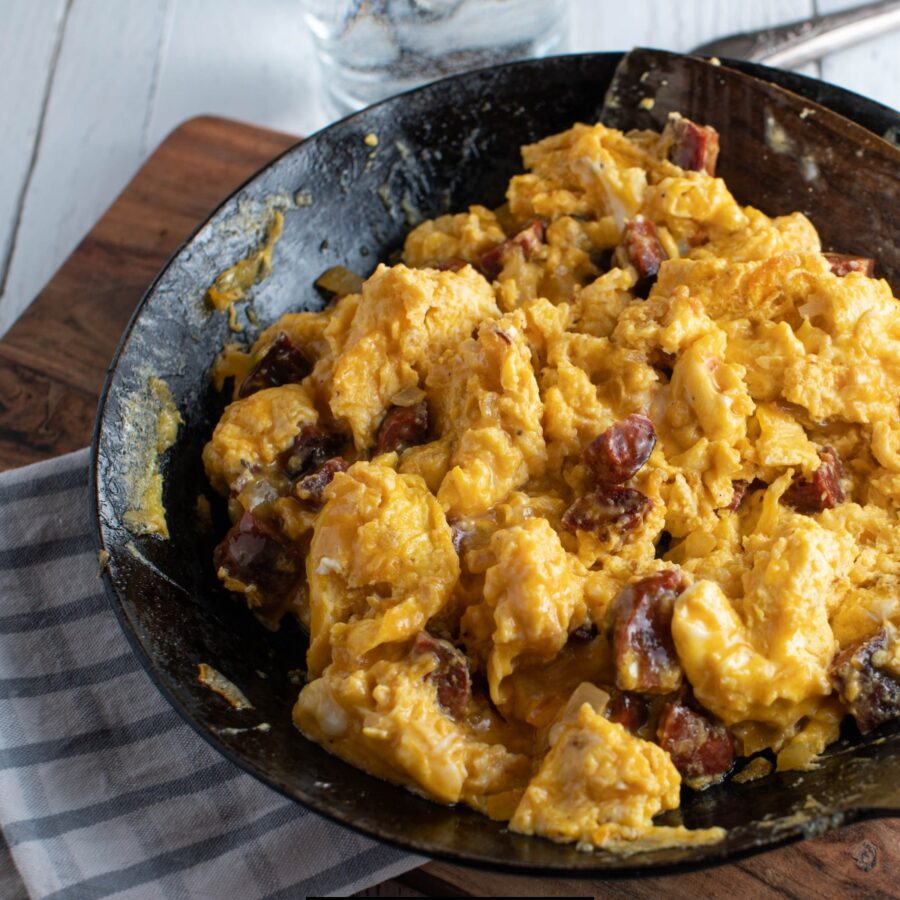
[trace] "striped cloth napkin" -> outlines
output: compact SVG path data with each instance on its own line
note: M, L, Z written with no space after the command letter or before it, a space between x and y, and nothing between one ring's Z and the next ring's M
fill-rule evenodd
M166 703L129 649L99 582L88 503L88 450L0 475L0 826L31 897L79 898L284 898L311 895L347 895L420 865L424 860L374 842L327 821L269 789L217 754Z

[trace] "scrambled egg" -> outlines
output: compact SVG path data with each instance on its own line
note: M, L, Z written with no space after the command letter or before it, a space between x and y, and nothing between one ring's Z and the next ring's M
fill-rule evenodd
M554 840L627 852L637 843L643 846L714 842L721 837L720 830L714 828L691 832L680 826L658 826L648 835L647 822L657 813L679 805L681 778L669 756L654 743L634 737L621 725L607 720L590 696L578 690L563 720L554 728L549 749L522 797L510 822L511 830L526 834L541 834Z
M522 149L525 172L512 178L501 209L478 207L423 223L408 234L401 263L379 266L356 293L335 299L322 313L289 313L262 333L248 352L230 344L213 373L220 387L232 378L235 393L202 456L212 486L228 497L233 526L216 552L218 575L270 625L291 610L309 631L308 680L295 704L294 721L303 733L356 766L443 803L464 802L520 832L624 853L655 846L722 840L723 831L654 825L654 815L679 806L680 791L719 782L756 753L739 778L813 765L849 713L864 732L900 713L900 300L861 263L847 268L822 251L815 228L800 212L773 218L736 202L714 170L714 153L688 171L671 161L691 158L676 144L688 132L692 152L709 145L715 133L680 118L660 135L581 124Z
M307 658L310 674L318 674L335 655L344 667L356 664L381 644L414 637L446 605L459 575L459 563L444 512L419 476L398 474L393 468L360 461L337 477L328 490L328 500L317 518L306 564L310 598L312 644Z

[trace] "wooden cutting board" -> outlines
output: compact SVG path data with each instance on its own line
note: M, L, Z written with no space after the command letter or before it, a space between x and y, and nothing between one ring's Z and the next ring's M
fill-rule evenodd
M83 447L90 441L96 404L106 371L120 335L147 285L169 256L218 203L263 164L298 140L293 136L205 116L186 122L167 138L0 343L0 470L23 465ZM381 887L382 894L431 895L657 897L677 898L798 897L900 897L900 820L882 820L851 826L819 839L796 844L731 865L683 875L635 880L573 881L504 876L433 862Z

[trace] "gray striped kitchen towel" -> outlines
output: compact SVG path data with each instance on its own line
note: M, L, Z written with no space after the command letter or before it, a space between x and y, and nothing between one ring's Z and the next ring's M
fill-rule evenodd
M329 822L269 789L217 754L167 705L133 656L103 593L92 543L88 501L88 453L80 452L0 475L0 826L30 896L44 898L272 898L350 894L421 864L424 860L368 840Z

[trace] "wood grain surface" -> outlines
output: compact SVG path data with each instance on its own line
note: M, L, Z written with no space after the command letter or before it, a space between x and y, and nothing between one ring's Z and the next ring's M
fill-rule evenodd
M166 259L220 200L265 162L297 140L288 135L210 117L191 120L170 135L53 278L44 291L0 343L0 466L4 469L33 462L79 448L89 442L97 398L119 336L148 284ZM441 896L563 896L698 898L769 897L900 897L900 819L857 824L822 838L793 845L728 866L665 878L584 881L503 876L434 862L383 886L371 896L399 893Z
M0 467L7 469L77 449L90 442L96 405L109 362L125 326L148 284L170 255L215 205L265 162L296 141L296 137L213 118L197 118L176 130L157 150L0 343Z

